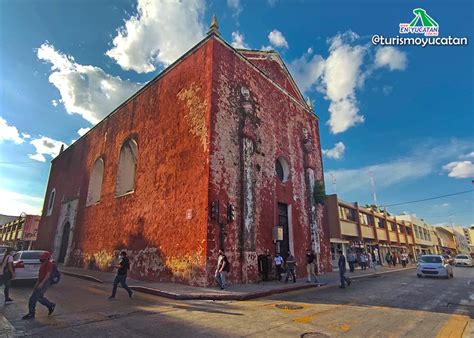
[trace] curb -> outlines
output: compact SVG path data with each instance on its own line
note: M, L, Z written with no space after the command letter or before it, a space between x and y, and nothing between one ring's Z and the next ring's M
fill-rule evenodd
M88 275L81 274L75 273L59 270L61 274L63 274L67 276L74 277L102 284L104 284L104 281L101 280L92 276Z
M287 288L274 289L265 291L237 294L202 294L196 293L182 294L164 291L158 289L141 286L131 285L128 287L137 292L163 297L176 300L209 300L222 301L231 300L242 301L284 293L306 289L313 288L317 290L321 290L336 287L338 287L338 283L330 284L321 283L319 284L301 284L287 287ZM415 267L410 267L362 275L350 277L350 279L355 280L397 272L416 269L416 265ZM92 276L69 272L60 271L65 275L103 284L105 283L103 281Z
M274 294L278 294L304 289L312 288L316 288L318 286L314 284L304 284L302 285L297 285L286 288L269 290L265 291L248 293L240 294L182 294L172 293L151 288L140 286L128 286L133 290L139 292L172 299L179 300L232 300L243 301L258 298L269 296ZM327 284L319 283L320 288L327 286Z

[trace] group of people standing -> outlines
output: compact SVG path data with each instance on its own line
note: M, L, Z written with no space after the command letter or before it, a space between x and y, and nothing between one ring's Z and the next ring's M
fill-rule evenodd
M296 272L297 264L294 256L289 250L285 259L278 253L276 253L273 259L268 248L263 255L258 256L258 270L262 281L270 281L270 276L274 265L275 276L278 281L282 281L282 274L285 275L285 284L291 279L296 284ZM219 286L222 290L226 290L226 275L230 270L230 264L223 250L219 250L219 254L217 260L217 264L215 272L215 278ZM309 283L313 282L318 284L319 282L316 270L316 257L314 253L310 248L306 252L306 262L307 282Z
M401 263L403 267L406 267L409 262L410 258L410 255L405 252L400 253L396 252L392 252L388 251L385 257L386 262L389 266L392 265L395 267L397 263Z
M367 268L372 268L376 273L377 269L377 265L378 263L377 256L373 253L363 251L358 254L354 253L351 249L347 255L347 261L349 266L350 272L354 272L355 268L355 264L358 263L362 270L367 270Z

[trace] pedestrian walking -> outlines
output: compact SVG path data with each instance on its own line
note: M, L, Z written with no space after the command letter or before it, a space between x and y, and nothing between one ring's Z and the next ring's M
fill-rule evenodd
M11 280L15 278L15 272L13 264L13 249L9 248L6 251L1 264L2 277L0 281L4 286L4 303L7 304L14 301L9 297L9 292L11 285Z
M373 252L373 257L374 257L373 261L379 263L377 264L381 264L380 262L379 251L376 247Z
M286 270L287 270L285 282L286 283L288 282L290 275L292 276L294 284L295 282L296 284L296 278L295 271L296 263L295 258L291 253L289 250L288 255L288 256L286 260Z
M339 255L338 266L339 270L340 280L341 285L338 287L343 288L347 287L344 285L346 284L346 282L349 287L351 283L351 280L345 276L346 268L346 260L344 255L343 254L342 250L340 250L338 251Z
M362 252L360 256L360 260L361 268L362 270L366 270L367 267L366 262L367 262L366 260L367 258L365 252Z
M121 284L122 288L126 290L130 298L132 298L133 292L128 286L126 282L127 274L130 267L130 262L125 251L120 252L120 260L118 265L115 265L112 267L117 268L117 274L114 280L113 284L112 295L107 299L111 300L115 299L118 284Z
M390 252L387 252L386 257L385 255L385 259L386 261L388 266L390 266L392 263L392 257Z
M223 250L219 250L219 254L215 273L215 278L219 285L221 290L225 290L226 286L226 270L228 270L228 265L229 263L226 256L225 255Z
M349 263L350 272L353 273L355 269L355 259L356 259L354 254L352 250L351 249L348 253L347 257L348 265Z
M395 251L392 256L392 263L394 267L396 267L397 261L397 254Z
M48 315L51 315L54 311L56 304L51 302L44 296L46 292L50 285L50 277L53 270L53 264L50 260L52 255L46 251L41 254L40 259L41 264L38 273L38 277L33 289L33 292L29 299L29 312L21 319L34 319L35 315L36 303L38 302L44 306L48 309Z
M403 267L406 268L408 261L408 254L405 252L403 252L401 256L401 262Z
M314 277L315 283L319 283L318 279L315 273L315 259L316 259L315 255L311 249L307 249L306 254L306 260L307 278L307 282L310 283L312 282L312 277Z
M281 278L282 270L283 262L284 262L282 257L281 257L279 253L276 253L274 260L276 272L276 276L279 282L280 280L281 282Z
M377 266L378 264L377 259L375 255L375 250L373 256L371 256L372 260L372 269L374 269L374 272L377 272ZM369 254L370 256L370 253Z

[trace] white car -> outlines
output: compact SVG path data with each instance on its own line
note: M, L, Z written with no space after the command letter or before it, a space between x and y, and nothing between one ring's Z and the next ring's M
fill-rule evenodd
M432 276L443 277L449 280L449 277L453 277L453 269L451 265L447 261L443 259L443 256L439 255L422 255L417 264L417 276L420 278L426 276Z
M40 266L40 256L45 251L35 250L31 250L27 251L19 251L15 254L13 258L14 262L13 262L15 270L15 280L20 280L37 279Z
M469 266L473 266L473 263L471 258L467 255L457 255L454 259L454 265L459 266L457 265Z

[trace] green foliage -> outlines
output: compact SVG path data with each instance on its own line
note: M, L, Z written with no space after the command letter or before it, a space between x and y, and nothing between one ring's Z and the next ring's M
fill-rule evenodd
M324 204L325 202L326 196L324 182L323 180L316 180L315 182L313 194L314 200L316 204Z

